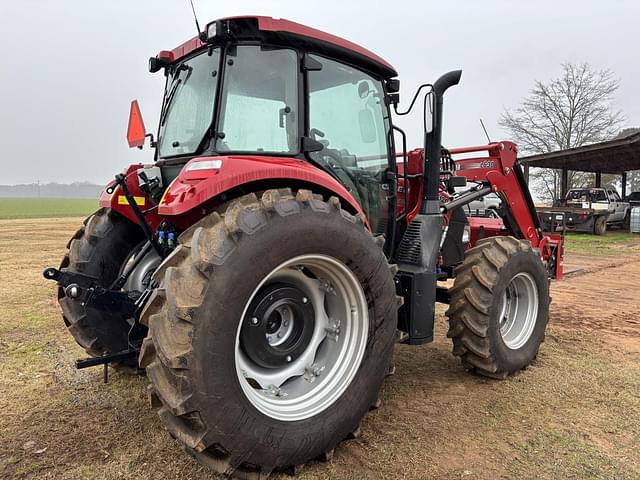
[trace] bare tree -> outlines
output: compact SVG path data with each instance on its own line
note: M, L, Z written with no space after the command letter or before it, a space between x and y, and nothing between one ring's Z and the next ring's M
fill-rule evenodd
M522 153L529 154L537 154L576 147L610 139L617 133L624 119L621 112L613 109L612 104L613 97L620 84L610 69L595 71L586 63L579 64L565 63L560 77L546 83L536 81L532 90L519 107L514 110L506 110L501 117L499 123L519 146ZM547 169L533 169L531 173L533 187L541 197L556 200L560 191L560 171ZM591 176L582 172L569 172L569 186L582 186Z

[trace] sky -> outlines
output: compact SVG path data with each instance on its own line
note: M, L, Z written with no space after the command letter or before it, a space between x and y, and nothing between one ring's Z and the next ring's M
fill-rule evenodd
M640 126L640 105L637 88L640 83L640 62L637 55L638 23L640 4L637 0L532 0L368 1L240 0L232 1L193 0L202 26L215 18L235 15L258 14L290 19L354 41L379 54L397 68L401 82L401 107L407 105L419 83L431 82L448 70L463 68L462 84L446 93L443 143L448 147L487 143L479 121L482 117L492 140L509 139L497 124L505 108L515 108L532 88L534 80L549 80L559 75L562 62L587 62L597 69L611 68L622 82L614 105L626 115L625 126ZM148 58L161 50L171 49L196 34L189 0L113 0L102 2L79 0L0 0L0 143L0 184L88 181L104 184L131 163L152 163L153 150L128 149L125 137L131 99L138 98L148 131L156 131L164 84L162 73L150 74L147 69ZM397 122L409 133L409 146L420 146L419 114Z

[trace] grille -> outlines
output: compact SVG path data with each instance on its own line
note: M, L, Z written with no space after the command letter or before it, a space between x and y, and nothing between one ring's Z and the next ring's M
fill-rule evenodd
M422 222L418 220L414 220L407 228L401 242L398 253L398 261L404 263L419 265L421 260L422 252L420 237L421 225Z

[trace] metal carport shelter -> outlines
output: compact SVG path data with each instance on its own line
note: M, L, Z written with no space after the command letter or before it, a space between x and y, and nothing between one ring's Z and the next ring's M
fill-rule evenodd
M626 197L627 172L640 169L640 132L622 138L579 147L526 157L520 159L525 171L525 176L528 182L529 167L557 169L562 171L561 182L561 197L564 198L568 189L568 170L576 171L591 172L596 174L596 187L601 187L601 173L622 175L622 198Z

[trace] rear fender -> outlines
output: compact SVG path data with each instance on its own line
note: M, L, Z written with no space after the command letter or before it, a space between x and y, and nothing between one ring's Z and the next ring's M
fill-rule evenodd
M290 184L304 184L310 187L317 186L319 190L328 191L339 197L345 208L356 214L363 214L361 207L343 185L327 173L306 161L293 158L258 156L235 156L200 157L192 159L182 169L180 173L167 188L159 204L158 214L164 218L172 217L193 216L194 209L225 193L243 186L258 183L265 185L273 184L279 186Z
M139 223L120 187L115 181L111 181L100 194L99 201L100 206L117 212L137 225ZM124 173L128 189L134 198L141 211L145 212L155 206L140 189L137 171L145 166L142 164L134 164L129 166ZM156 209L144 214L153 231L157 228L163 219L158 215Z

